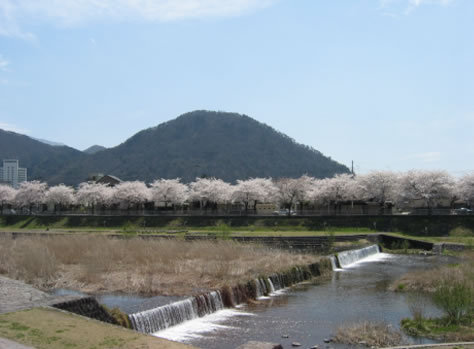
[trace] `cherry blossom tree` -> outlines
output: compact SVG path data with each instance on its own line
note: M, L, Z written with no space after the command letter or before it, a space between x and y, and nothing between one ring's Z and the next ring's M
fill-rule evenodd
M29 207L29 212L31 215L33 206L38 205L44 203L46 190L47 190L47 184L39 181L33 181L29 182L22 182L16 194L15 198L15 202L17 206L21 208L25 207Z
M372 201L378 203L380 207L380 213L382 214L388 202L393 202L395 197L395 191L397 183L398 175L390 171L374 171L364 175L358 176L357 179L359 186L361 198L367 201Z
M465 175L462 177L457 181L455 191L458 197L464 201L469 205L469 207L473 208L474 204L474 171L473 173Z
M181 205L188 199L189 195L189 189L187 185L180 182L179 178L174 179L158 179L154 181L151 185L151 198L155 203L164 202L166 208L168 204L175 205Z
M443 171L412 170L402 174L398 182L397 188L399 205L407 204L412 206L418 200L422 201L431 214L432 207L436 207L442 200L450 200L453 194L454 188L454 180L447 172Z
M282 178L274 182L275 188L274 199L278 204L288 210L288 215L292 214L291 213L291 209L295 203L302 202L310 198L309 197L310 189L314 180L314 178L306 176L302 176L302 177L294 179L295 178Z
M190 183L190 197L191 199L199 201L201 208L206 208L210 206L214 207L218 204L230 202L232 198L233 186L219 179L213 178L197 178L194 182Z
M310 198L316 203L327 205L329 214L331 204L339 208L343 202L350 201L354 201L358 196L358 184L350 174L338 174L333 177L315 181L310 191Z
M150 190L146 185L146 184L140 181L132 181L128 182L123 182L114 187L113 201L123 207L128 209L135 205L137 207L141 204L145 203L151 199L151 195Z
M0 214L3 214L4 205L12 204L14 203L14 199L16 195L16 191L13 187L6 185L0 185Z
M112 202L114 190L113 188L108 186L105 184L84 182L80 184L75 196L76 202L81 205L85 207L89 207L93 210L98 206L109 206Z
M234 202L240 202L244 204L245 212L248 212L249 205L252 203L255 210L257 203L265 201L274 195L275 187L271 179L265 178L252 178L247 180L237 180L237 184L234 188L232 198Z
M60 185L52 187L46 192L45 201L47 203L54 204L54 211L56 212L58 206L60 208L64 206L68 206L74 203L75 198L74 195L74 188L63 185L65 184L60 184Z

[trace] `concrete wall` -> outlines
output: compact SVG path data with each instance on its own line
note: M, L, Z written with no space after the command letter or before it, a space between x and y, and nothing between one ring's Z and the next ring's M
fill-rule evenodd
M225 224L231 227L239 227L253 225L271 230L280 226L289 227L302 227L314 230L323 230L333 227L344 227L367 228L380 232L402 232L422 236L440 236L447 235L452 229L462 226L474 230L474 215L468 216L455 215L429 216L394 215L390 216L366 215L362 216L310 216L306 217L298 216L293 217L275 216L262 217L256 216L221 216L217 217L211 216L184 216L180 217L172 216L6 216L0 217L0 226L18 225L16 227L28 229L29 224L36 227L39 225L47 227L65 219L64 227L120 227L128 223L143 229L158 229L171 226L178 230L185 230L189 227L196 227L213 226Z
M53 307L74 313L80 315L98 320L104 322L113 324L117 324L117 321L99 304L95 298L91 297L84 297L60 303L54 304Z

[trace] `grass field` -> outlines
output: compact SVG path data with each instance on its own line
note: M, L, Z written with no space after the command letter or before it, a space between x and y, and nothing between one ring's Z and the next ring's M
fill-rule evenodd
M194 347L161 339L116 326L53 309L47 308L37 308L13 313L0 314L0 336L39 349L62 349L66 348L89 349L110 349L114 348L139 349L190 349Z
M150 240L135 238L122 239L110 238L100 235L81 235L38 237L32 236L19 239L0 238L0 273L11 278L21 280L42 289L69 288L89 293L110 292L137 293L151 295L190 295L241 283L260 276L285 271L294 266L306 265L320 261L320 256L279 250L257 245L242 244L227 240L207 241L193 241L158 239Z

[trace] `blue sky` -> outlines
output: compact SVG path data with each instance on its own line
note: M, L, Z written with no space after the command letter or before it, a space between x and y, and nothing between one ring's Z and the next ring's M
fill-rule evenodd
M139 131L197 109L220 110L247 114L349 166L352 159L358 172L374 170L445 169L456 175L474 170L474 0L154 0L0 0L0 127L84 149L93 144L114 147Z

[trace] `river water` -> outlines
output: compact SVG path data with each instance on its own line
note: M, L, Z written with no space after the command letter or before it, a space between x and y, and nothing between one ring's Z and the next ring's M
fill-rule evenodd
M323 340L331 337L340 325L361 321L384 321L399 330L400 319L411 316L407 294L389 291L387 286L407 272L427 269L451 262L453 258L444 256L394 255L378 253L350 266L334 271L329 279L304 283L281 291L270 297L265 297L256 304L244 305L236 309L225 309L204 317L189 321L153 334L156 336L193 345L204 349L233 349L244 343L254 340L281 343L284 348L290 348L292 342L300 342L303 349L316 345L323 349L328 347ZM95 296L99 302L112 308L117 307L130 314L173 302L181 298L160 296L149 298L131 295L122 295L112 294ZM427 316L439 316L440 312L428 299L425 311ZM410 341L417 344L434 342L427 339L406 338ZM348 346L331 343L330 346L336 349L342 349ZM56 294L70 293L74 291L57 290ZM285 334L289 338L281 338Z
M237 310L225 310L203 318L194 320L154 334L157 336L187 343L206 349L233 349L246 342L253 340L281 343L285 349L291 347L291 342L300 342L304 349L318 344L320 348L325 348L324 339L332 336L340 325L363 320L382 321L391 324L398 329L401 318L410 316L407 295L386 290L391 282L407 272L430 268L449 262L449 258L441 256L420 256L390 255L382 253L339 271L334 272L331 279L298 285L268 299L261 300L258 304L245 306ZM435 316L441 314L429 301L426 309L427 315ZM430 340L407 338L414 343L430 343ZM342 348L346 346L330 343L331 347ZM290 338L281 338L286 334Z

